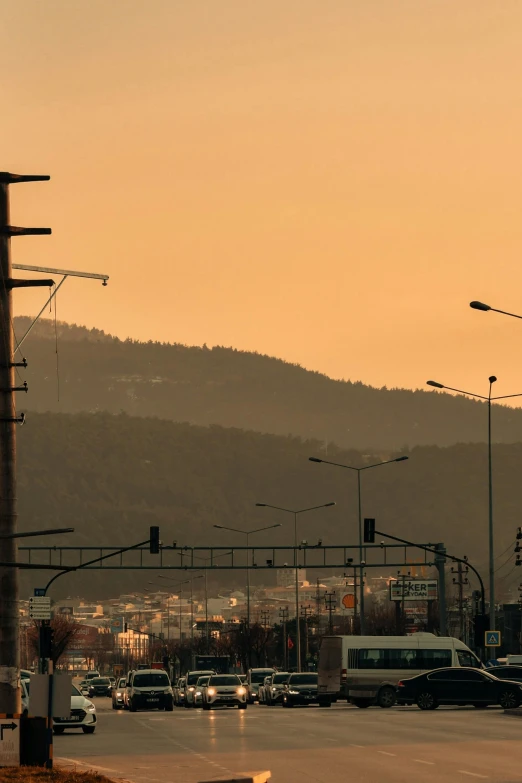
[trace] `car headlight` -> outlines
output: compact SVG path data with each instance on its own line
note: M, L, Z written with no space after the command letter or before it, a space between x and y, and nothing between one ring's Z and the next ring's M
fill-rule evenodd
M116 694L117 699L118 697L122 697L122 695L123 695L121 691L118 691Z
M195 695L197 696L201 696L201 691L196 691Z
M188 688L188 691L192 692L196 689L195 688L191 686L191 687Z
M134 694L140 694L142 691L140 689L136 688L134 688L133 691Z
M95 712L96 708L94 704L93 703L89 703L89 706L87 708L89 712Z
M207 692L209 696L212 696L216 695L216 691L215 688L210 687L212 688L208 688Z
M293 690L289 690L289 694L294 695L299 695L299 691Z
M278 689L277 688L273 686L272 689L273 693L274 692Z
M172 688L168 687L170 688L165 689L164 693L167 694L171 694L173 693Z
M245 695L246 693L246 689L242 686L241 686L237 689L237 693L240 695Z

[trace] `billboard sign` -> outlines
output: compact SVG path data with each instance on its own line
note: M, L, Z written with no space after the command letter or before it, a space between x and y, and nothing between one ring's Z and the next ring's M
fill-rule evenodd
M430 601L437 600L438 594L438 584L437 580L425 580L406 579L402 580L390 581L390 600L395 601Z

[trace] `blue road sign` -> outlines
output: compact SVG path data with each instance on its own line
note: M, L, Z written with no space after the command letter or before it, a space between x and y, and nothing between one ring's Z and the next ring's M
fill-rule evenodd
M490 647L497 647L501 646L501 631L485 631L485 646Z
M45 588L34 588L34 596L37 597L41 597L45 596Z

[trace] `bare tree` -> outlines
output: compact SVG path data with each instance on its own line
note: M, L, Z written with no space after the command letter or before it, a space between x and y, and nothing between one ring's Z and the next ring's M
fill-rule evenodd
M53 640L51 648L51 659L55 667L59 660L70 647L79 634L80 626L74 619L67 615L62 614L58 614L49 622L53 631ZM39 628L35 622L34 626L28 629L28 644L34 656L38 656L39 652Z

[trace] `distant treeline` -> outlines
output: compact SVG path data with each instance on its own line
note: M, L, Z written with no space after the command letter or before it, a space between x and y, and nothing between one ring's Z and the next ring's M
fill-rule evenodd
M63 412L102 411L188 422L201 425L214 424L282 435L290 434L322 441L323 445L333 442L345 447L367 450L388 449L434 444L441 446L482 441L486 438L486 414L483 403L439 393L398 389L376 389L357 382L334 381L326 376L268 356L221 347L209 348L150 342L122 341L95 330L59 324L59 361L60 393L58 402L54 326L51 321L42 321L32 332L22 348L30 366L22 374L29 384L29 393L23 401L25 410ZM522 442L522 410L497 406L494 411L494 437L499 442ZM17 336L23 334L30 322L28 318L17 318L15 324Z
M18 431L19 471L18 492L21 530L73 526L77 532L52 541L64 545L130 545L147 537L149 524L160 524L162 541L192 546L242 544L242 537L214 529L214 523L247 529L281 521L284 527L255 536L257 545L290 545L294 539L291 516L254 506L257 501L290 508L302 508L336 500L337 506L301 516L298 536L312 543L321 538L324 544L357 544L356 475L349 471L307 461L309 456L324 454L322 442L215 426L203 427L119 414L28 414L26 425ZM354 466L398 454L407 454L410 460L366 471L363 475L363 514L377 518L377 528L421 543L442 541L457 555L467 555L481 568L487 558L487 460L484 444L418 447L398 452L363 453L329 446L328 458ZM513 585L518 576L511 545L520 524L522 444L494 446L494 472L496 535L499 593ZM154 572L70 574L57 583L55 595L83 595L93 599L141 588L154 577ZM213 584L244 586L244 571L213 576ZM24 591L50 577L47 571L24 577ZM275 578L267 571L257 573L257 583ZM49 540L33 540L32 544L49 544Z

